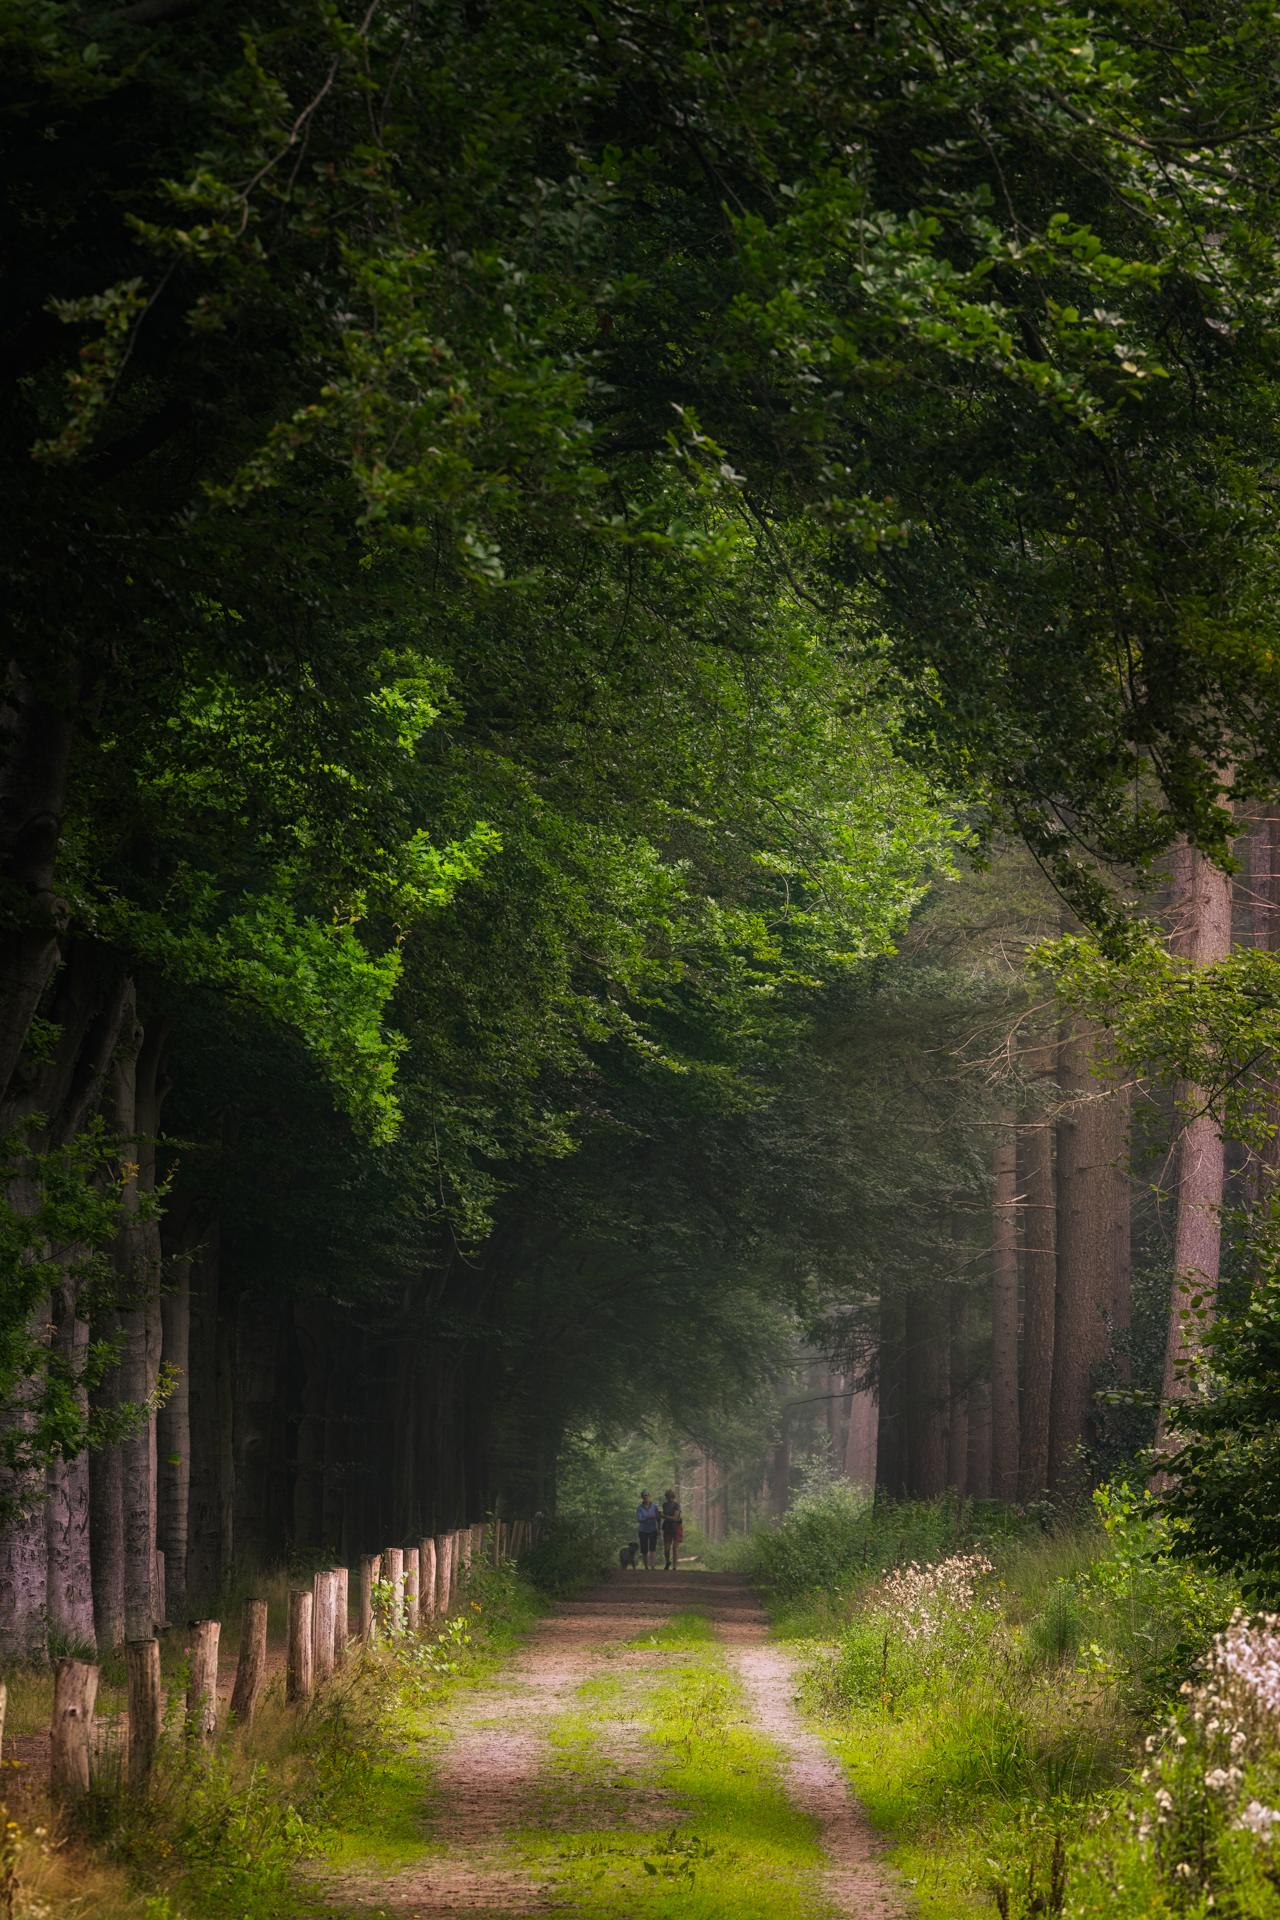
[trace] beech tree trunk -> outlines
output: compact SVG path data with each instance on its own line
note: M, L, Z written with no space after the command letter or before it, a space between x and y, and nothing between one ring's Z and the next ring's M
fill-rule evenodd
M1017 1224L1018 1208L1015 1117L1012 1111L1004 1108L997 1117L992 1156L991 1417L991 1491L994 1498L1011 1503L1017 1497L1019 1456Z
M1178 1180L1171 1297L1161 1395L1161 1413L1156 1445L1162 1449L1168 1442L1165 1409L1193 1391L1195 1364L1202 1349L1204 1331L1214 1311L1220 1270L1222 1209L1226 1153L1218 1124L1206 1107L1204 1090L1188 1085L1180 1089L1180 1106L1186 1113L1178 1150ZM1185 888L1185 898L1174 901L1175 923L1187 958L1194 967L1208 966L1227 958L1231 941L1231 879L1196 849L1175 872L1176 883Z
M85 1450L72 1459L52 1461L47 1469L44 1515L47 1553L47 1610L50 1639L65 1650L96 1653L91 1563L89 1456ZM83 1376L89 1342L89 1327L77 1311L76 1284L69 1278L54 1292L53 1344L59 1360L66 1370L81 1417L88 1414L88 1395Z
M1020 1407L1018 1495L1024 1503L1039 1499L1049 1488L1050 1419L1053 1373L1057 1271L1057 1224L1053 1151L1054 1131L1047 1118L1038 1118L1019 1129L1020 1253L1023 1279L1023 1330Z

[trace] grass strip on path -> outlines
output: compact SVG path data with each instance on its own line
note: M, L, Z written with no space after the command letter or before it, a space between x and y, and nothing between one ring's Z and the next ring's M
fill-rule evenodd
M807 1920L827 1910L819 1884L825 1861L814 1823L791 1803L783 1786L780 1756L750 1725L745 1698L704 1615L689 1610L627 1645L628 1659L578 1689L584 1707L567 1718L548 1788L578 1791L607 1769L610 1714L637 1720L653 1760L651 1777L645 1768L627 1825L530 1830L515 1840L521 1855L586 1920L624 1914L640 1920L708 1920ZM556 1778L567 1757L570 1770Z

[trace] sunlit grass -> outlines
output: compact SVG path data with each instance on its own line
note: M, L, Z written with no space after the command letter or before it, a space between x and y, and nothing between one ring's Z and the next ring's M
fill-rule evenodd
M591 1754L592 1733L601 1727L601 1704L640 1723L653 1758L649 1819L641 1812L628 1830L589 1828L568 1832L530 1830L516 1839L519 1857L538 1874L551 1874L556 1892L589 1920L625 1914L644 1920L725 1920L804 1920L826 1911L818 1878L825 1861L813 1822L793 1805L783 1787L779 1757L772 1744L752 1730L740 1687L724 1662L709 1620L690 1610L627 1642L628 1652L652 1652L652 1666L638 1663L586 1681L578 1696L591 1710L574 1709L553 1732L553 1746L568 1745L578 1774L604 1770L606 1759Z

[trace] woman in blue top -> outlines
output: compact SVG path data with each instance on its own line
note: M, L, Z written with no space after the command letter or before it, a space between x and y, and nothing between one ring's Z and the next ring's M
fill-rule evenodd
M646 1569L652 1571L656 1554L658 1533L661 1522L661 1512L656 1502L652 1502L647 1492L642 1490L636 1514L640 1551Z

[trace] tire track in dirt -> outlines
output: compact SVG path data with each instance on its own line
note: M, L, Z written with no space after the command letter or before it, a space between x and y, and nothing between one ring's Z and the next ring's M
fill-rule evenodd
M675 1612L693 1607L706 1614L750 1702L753 1720L782 1753L786 1790L817 1823L831 1864L823 1888L834 1912L855 1920L898 1920L906 1911L878 1854L877 1839L849 1794L838 1765L800 1719L793 1704L794 1672L786 1653L767 1642L767 1621L753 1592L736 1575L672 1574L620 1574L582 1599L563 1603L537 1627L520 1653L484 1688L456 1694L440 1718L443 1741L423 1796L427 1852L401 1871L348 1871L321 1881L328 1908L360 1920L480 1920L574 1912L561 1886L514 1862L503 1843L512 1832L647 1828L678 1821L680 1809L651 1778L656 1760L625 1698L627 1681L654 1656L626 1644L655 1631ZM581 1766L551 1736L569 1715L590 1723ZM618 1679L620 1707L614 1712L607 1683L596 1709L578 1695L584 1681Z

